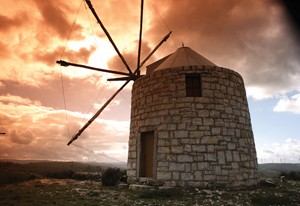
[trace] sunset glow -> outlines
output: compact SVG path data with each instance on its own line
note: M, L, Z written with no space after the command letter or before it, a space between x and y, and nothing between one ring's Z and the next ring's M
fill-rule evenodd
M80 127L85 124L124 82L108 82L107 79L121 76L75 67L62 67L55 62L61 60L106 69L128 72L89 9L82 0L65 1L61 0L31 0L25 1L12 0L1 2L0 13L0 133L7 133L0 136L0 159L30 159L37 160L88 161L111 162L116 160L127 162L127 146L129 137L131 89L133 82L127 85L103 112L74 143L81 147L67 146L69 140ZM258 163L262 160L278 162L284 157L288 162L298 162L300 155L300 57L300 34L283 3L278 0L251 1L229 0L200 0L181 1L171 0L145 0L144 22L141 61L145 58L171 29L172 35L145 64L147 65L174 52L183 43L219 66L235 70L243 76L246 87L255 141L258 154ZM103 23L133 72L137 66L140 8L140 0L90 0ZM106 154L113 159L96 154ZM145 65L141 74L145 75Z

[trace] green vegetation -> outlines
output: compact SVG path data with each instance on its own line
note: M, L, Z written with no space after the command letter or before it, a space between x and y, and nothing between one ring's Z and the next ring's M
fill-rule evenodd
M244 188L231 190L223 188L218 190L214 189L208 190L204 190L200 188L180 188L147 190L139 192L134 192L127 189L119 189L115 186L102 186L100 175L96 178L97 182L87 178L88 173L78 173L77 170L83 172L88 165L78 163L53 163L52 167L48 165L34 163L30 164L22 165L10 163L0 163L0 180L1 184L5 177L9 177L9 182L0 187L0 205L102 205L173 205L205 205L209 206L214 205L278 205L300 205L300 189L299 172L283 172L276 176L266 178L268 181L272 181L276 187L271 187L266 184L261 184L255 187ZM111 176L122 176L126 179L126 171L114 168L111 168L105 171ZM53 177L61 177L65 176L70 177L72 174L72 179L41 179L47 176L48 172ZM287 182L280 182L280 175L286 176ZM69 171L76 171L75 174ZM72 169L69 168L73 164ZM93 169L92 166L88 169Z
M85 179L100 180L100 176L99 172L102 172L103 169L99 166L96 166L79 163L73 162L41 162L25 164L19 164L8 162L0 162L0 187L7 184L22 182L29 180L32 180L38 178L47 178L68 179L72 178L81 180ZM97 173L93 175L91 174L82 174L77 172Z
M292 171L296 172L300 172L300 164L281 163L280 163L270 163L266 164L259 164L258 167L259 172L261 177L267 177L271 176L275 177L279 175L281 171L286 172Z
M163 198L170 197L172 196L172 192L171 190L163 189L161 190L145 190L139 193L139 197L142 198Z
M108 169L104 171L102 175L102 185L105 186L116 186L116 185L121 178L122 176L122 170L121 172L120 168L106 168Z

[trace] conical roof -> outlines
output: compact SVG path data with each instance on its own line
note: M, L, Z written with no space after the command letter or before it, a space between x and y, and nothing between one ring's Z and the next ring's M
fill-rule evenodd
M204 57L188 47L182 47L177 49L174 53L167 56L148 66L147 67L147 74L153 72L151 71L155 71L170 68L185 66L216 66L216 65Z

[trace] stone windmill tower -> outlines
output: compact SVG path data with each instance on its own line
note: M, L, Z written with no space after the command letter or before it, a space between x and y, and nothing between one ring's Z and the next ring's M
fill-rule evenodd
M259 182L257 159L244 83L241 75L230 69L219 67L188 47L181 47L171 54L147 67L147 74L137 79L134 83L132 91L132 105L127 174L129 183L141 183L171 186L212 187L234 187L255 185Z

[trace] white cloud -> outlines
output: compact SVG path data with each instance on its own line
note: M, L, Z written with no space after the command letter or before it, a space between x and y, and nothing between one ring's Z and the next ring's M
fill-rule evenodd
M293 139L289 138L284 142L291 143L300 144L300 141L298 140Z
M261 163L289 163L297 163L299 162L300 152L300 141L295 139L287 138L284 144L274 143L270 145L266 145L261 149L257 151L258 162Z
M284 96L282 97L274 108L273 111L278 112L290 112L298 114L300 114L300 94L296 94L290 98L286 96Z

